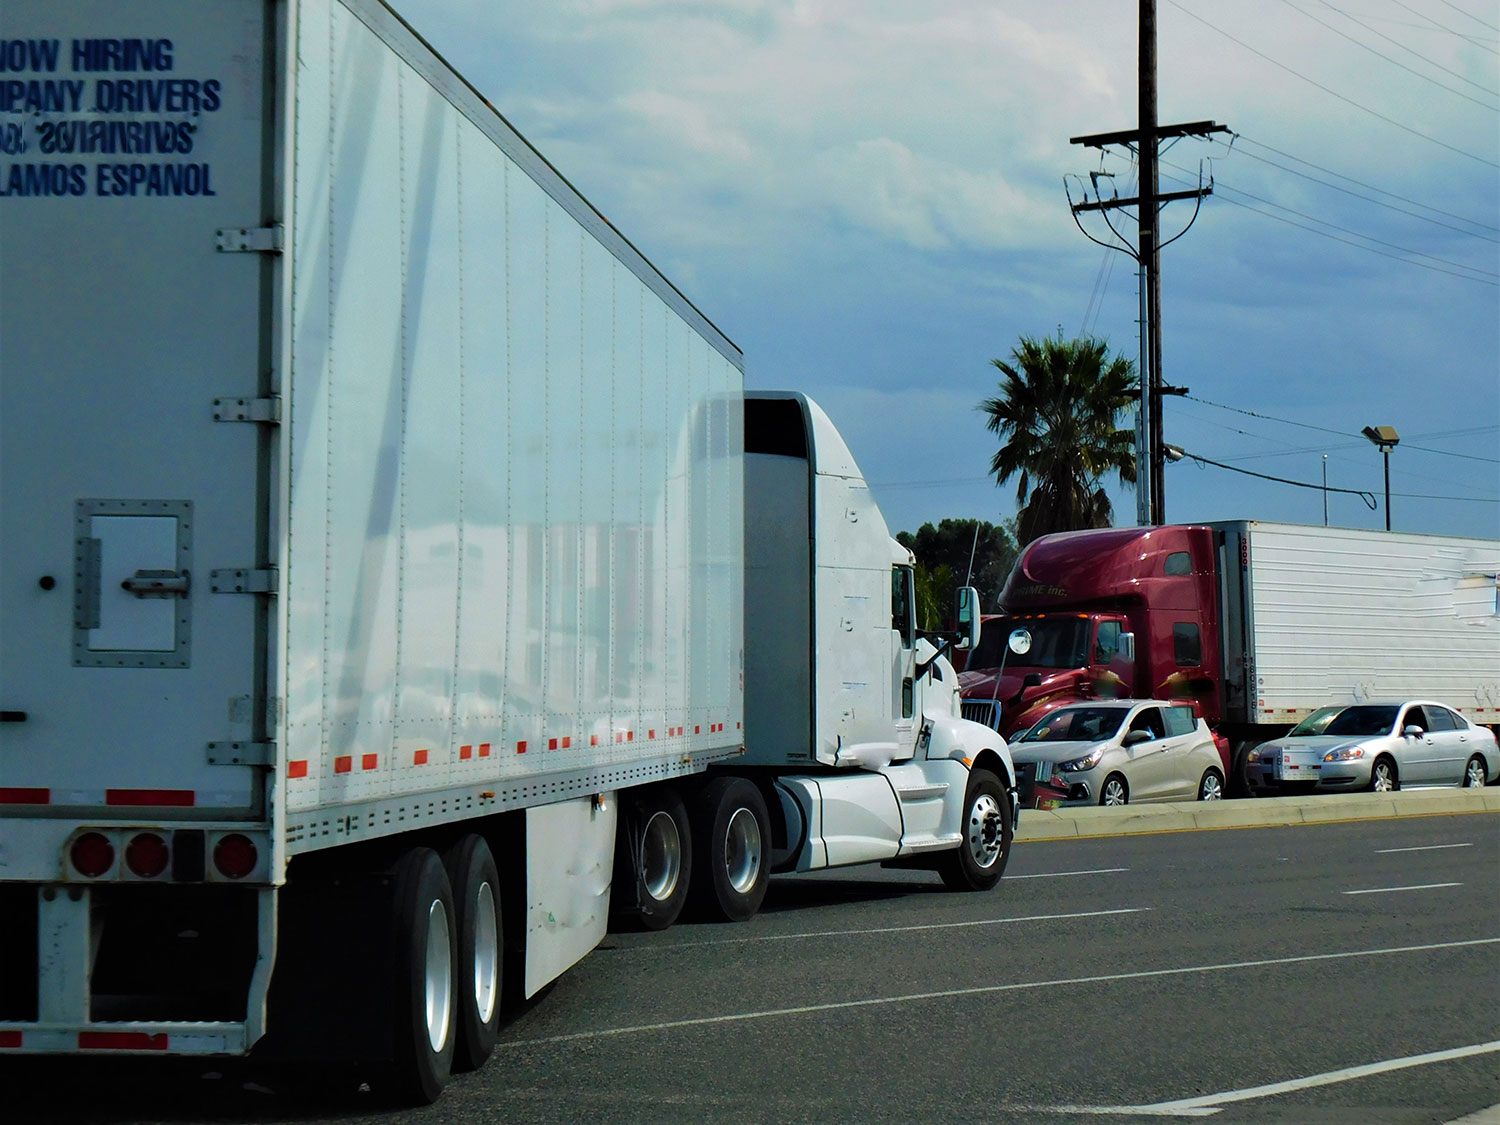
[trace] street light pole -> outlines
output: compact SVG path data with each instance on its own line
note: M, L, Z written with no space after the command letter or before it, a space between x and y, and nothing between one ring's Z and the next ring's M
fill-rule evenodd
M1389 453L1399 442L1399 436L1393 426L1381 426L1377 427L1365 426L1361 433L1380 450L1384 459L1385 502L1386 530L1391 531L1389 459Z

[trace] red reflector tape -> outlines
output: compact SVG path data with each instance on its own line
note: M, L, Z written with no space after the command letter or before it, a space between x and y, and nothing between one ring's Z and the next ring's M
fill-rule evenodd
M158 1050L165 1051L168 1047L168 1035L158 1034L122 1032L101 1032L81 1031L78 1035L78 1048L83 1049L112 1050Z
M352 756L340 756L335 758L334 765L335 773L349 773L352 769Z
M191 807L195 804L195 792L190 790L138 789L106 789L106 804L112 806L158 806Z
M428 763L429 757L429 749L419 749L414 752L414 765L424 765Z
M479 746L479 756L482 758L489 757L491 753L491 743L481 743Z
M23 1036L21 1031L4 1031L0 1033L0 1049L7 1048L20 1048L23 1044Z
M468 760L472 758L473 754L473 745L464 745L460 747L460 760Z
M50 803L50 790L46 788L24 788L0 787L0 804L13 804L44 805Z
M598 746L598 735L590 735L590 746Z
M308 776L308 760L293 760L288 762L287 773L288 777L293 779L300 778L304 778Z
M516 743L516 752L519 754L524 754L527 750L527 742L523 740Z
M376 769L378 766L378 754L366 754L362 756L362 769L367 771Z
M549 739L548 748L550 750L557 750L559 747L559 740L555 738Z

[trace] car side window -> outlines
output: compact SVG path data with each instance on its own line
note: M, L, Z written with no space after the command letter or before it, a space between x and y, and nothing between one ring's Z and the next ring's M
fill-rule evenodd
M1416 726L1421 728L1425 731L1432 729L1425 715L1423 708L1419 706L1413 706L1408 709L1401 723L1400 732L1404 733L1407 727Z
M1171 737L1176 737L1192 733L1197 724L1191 706L1172 706L1164 709L1167 735Z
M1155 707L1151 707L1142 710L1132 721L1130 727L1130 731L1147 731L1153 741L1165 737L1165 729L1160 709Z
M1462 725L1454 714L1446 708L1435 706L1431 706L1424 709L1429 724L1428 729L1432 731L1445 731L1459 729Z

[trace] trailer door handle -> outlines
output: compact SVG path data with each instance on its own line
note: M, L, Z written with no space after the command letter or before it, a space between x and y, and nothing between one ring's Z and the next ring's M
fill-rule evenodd
M190 574L185 570L180 573L170 570L156 570L138 569L132 577L124 579L121 583L122 588L140 598L156 598L185 597L189 594Z

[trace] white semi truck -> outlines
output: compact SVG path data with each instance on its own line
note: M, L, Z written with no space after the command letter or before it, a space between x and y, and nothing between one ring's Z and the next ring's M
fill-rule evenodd
M771 872L876 861L936 868L958 888L992 888L1003 874L1014 830L1014 772L1002 737L959 716L956 678L941 649L978 639L974 592L960 591L957 633L929 639L915 632L911 556L893 541L848 450L823 412L800 395L744 395L741 353L381 0L7 0L0 18L0 1054L240 1056L367 1065L365 1075L403 1099L433 1100L453 1068L480 1066L495 1043L503 981L530 997L598 943L610 917L654 929L672 924L685 905L728 920L754 915Z

